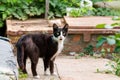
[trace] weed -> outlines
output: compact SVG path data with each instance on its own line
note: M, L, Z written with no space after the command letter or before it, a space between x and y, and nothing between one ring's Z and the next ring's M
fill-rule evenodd
M88 46L84 48L84 53L89 55L94 56L92 55L96 52L94 52L94 47L92 45L88 45Z
M22 78L27 78L28 76L29 75L25 74L19 69L19 76L20 80Z

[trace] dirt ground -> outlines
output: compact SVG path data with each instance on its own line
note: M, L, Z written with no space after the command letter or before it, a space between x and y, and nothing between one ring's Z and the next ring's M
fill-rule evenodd
M55 64L55 70L57 74L56 76L44 76L43 73L43 64L42 59L40 59L37 67L37 71L40 76L40 79L33 79L30 67L30 62L28 59L27 64L27 68L29 75L30 76L26 79L21 79L24 80L120 80L120 77L117 76L112 74L98 73L97 74L97 69L101 70L99 71L104 71L109 69L109 70L111 69L110 66L106 66L106 65L109 61L108 59L98 58L96 59L92 57L83 57L79 59L75 59L74 57L68 56L61 56L57 57L57 58L55 62L56 66Z

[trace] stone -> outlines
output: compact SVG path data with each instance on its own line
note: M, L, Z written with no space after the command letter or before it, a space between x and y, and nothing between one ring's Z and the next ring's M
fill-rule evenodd
M18 74L17 63L15 57L13 53L13 47L11 43L10 45L9 39L2 37L0 37L0 80L18 80Z

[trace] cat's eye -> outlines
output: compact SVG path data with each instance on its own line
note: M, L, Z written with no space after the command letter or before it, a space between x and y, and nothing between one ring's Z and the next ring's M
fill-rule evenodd
M59 32L56 34L59 35Z
M63 35L66 35L65 31L64 33L63 31Z

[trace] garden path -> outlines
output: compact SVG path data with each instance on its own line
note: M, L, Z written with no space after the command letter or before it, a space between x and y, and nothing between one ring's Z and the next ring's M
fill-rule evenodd
M87 57L83 57L79 59L75 59L75 57L71 56L73 57L69 56L61 56L57 57L57 58L55 62L56 66L55 68L56 72L58 69L58 75L56 76L44 76L43 73L43 63L41 59L40 59L37 67L37 71L41 78L42 79L33 79L32 76L30 66L30 62L28 59L27 63L27 67L29 75L29 78L23 80L120 80L120 77L116 76L112 74L98 73L97 74L97 69L101 70L99 71L104 71L112 68L109 67L111 66L106 66L106 65L109 61L108 59L100 58Z

